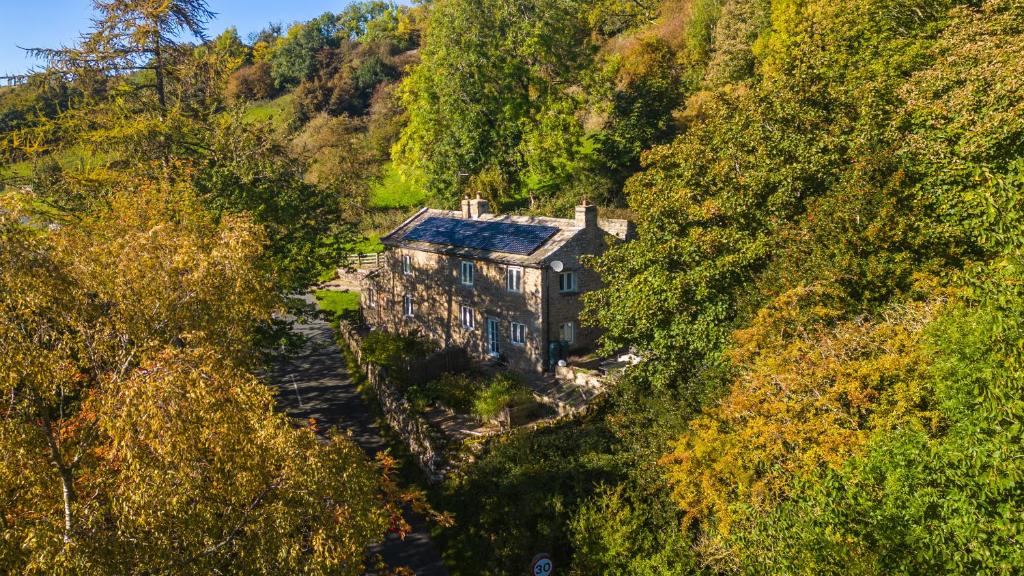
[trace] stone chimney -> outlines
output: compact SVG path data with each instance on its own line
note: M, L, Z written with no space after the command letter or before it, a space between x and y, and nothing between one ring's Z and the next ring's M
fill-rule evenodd
M467 194L461 202L461 207L462 217L466 219L470 219L472 217L471 214L470 204L471 200Z
M580 205L575 208L575 223L577 227L596 230L598 226L597 207L584 199Z
M463 211L464 216L473 219L478 219L483 215L490 214L489 202L485 199L481 199L479 192L475 199L464 200L464 206L468 206L468 208L464 208Z

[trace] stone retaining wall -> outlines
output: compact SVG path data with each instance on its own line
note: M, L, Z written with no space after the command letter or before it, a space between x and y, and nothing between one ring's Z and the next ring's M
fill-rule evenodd
M606 387L605 377L598 371L569 365L567 366L557 366L555 370L555 375L558 380L569 383L598 392L603 392Z
M402 438L432 484L442 481L447 470L447 464L436 441L431 435L431 430L425 419L420 416L401 393L388 379L386 369L363 361L361 351L362 337L357 329L349 323L342 321L339 326L339 333L366 372L368 380L375 390L386 421Z

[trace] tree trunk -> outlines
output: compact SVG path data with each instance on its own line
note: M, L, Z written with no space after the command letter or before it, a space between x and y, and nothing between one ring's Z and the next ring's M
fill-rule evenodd
M154 54L156 62L155 69L156 85L161 121L166 117L166 102L164 76L164 70L159 25L158 23L154 47Z
M67 465L53 434L51 422L44 419L43 427L53 462L57 469L61 478L64 506L64 530L63 539L65 543L70 543L73 529L73 512L72 507L75 500L74 481L73 472Z

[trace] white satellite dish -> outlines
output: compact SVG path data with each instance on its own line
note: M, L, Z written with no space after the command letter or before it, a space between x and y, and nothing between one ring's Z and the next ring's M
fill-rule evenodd
M563 269L563 264L560 260L555 260L550 263L550 268L556 272L561 272Z

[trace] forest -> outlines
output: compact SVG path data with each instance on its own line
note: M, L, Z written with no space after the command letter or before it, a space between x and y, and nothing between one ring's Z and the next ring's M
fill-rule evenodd
M43 64L24 85L0 88L0 573L24 574L364 574L364 549L381 540L399 509L413 500L436 520L431 532L452 575L518 575L537 552L550 552L557 574L638 576L708 574L1020 574L1024 563L1024 0L424 0L408 6L372 0L242 38L232 27L214 37L207 28L217 4L203 0L96 0L93 27L72 44L31 50ZM293 305L287 296L327 277L347 254L379 251L378 237L420 205L453 208L469 193L480 193L500 212L565 216L584 198L636 224L637 237L591 260L605 286L585 296L585 321L604 330L603 351L632 350L641 358L587 414L503 435L437 486L421 487L401 474L397 455L368 460L348 438L289 422L260 378L275 354L293 344L282 315Z

